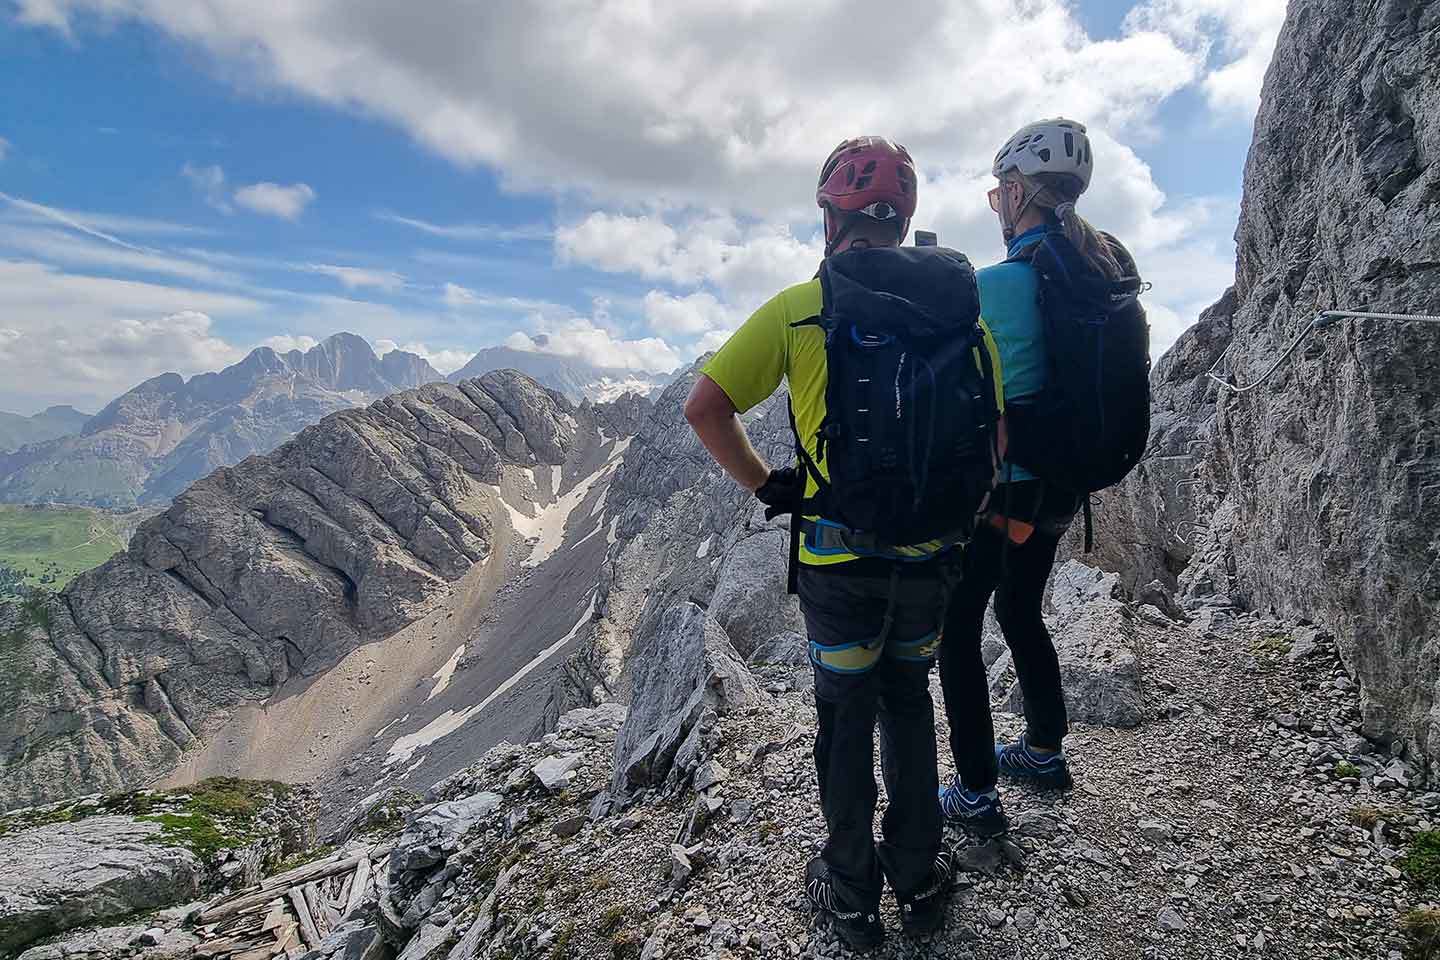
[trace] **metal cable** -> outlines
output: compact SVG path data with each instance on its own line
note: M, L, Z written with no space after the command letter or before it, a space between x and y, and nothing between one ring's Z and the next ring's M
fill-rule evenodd
M1236 386L1214 372L1224 364L1233 342L1225 348L1206 373L1208 378L1235 395L1246 393L1265 383L1294 352L1310 333L1329 326L1338 319L1358 319L1411 322L1440 323L1440 315L1384 313L1359 311L1329 310L1318 314L1302 328L1300 332L1280 356L1260 377L1248 384Z

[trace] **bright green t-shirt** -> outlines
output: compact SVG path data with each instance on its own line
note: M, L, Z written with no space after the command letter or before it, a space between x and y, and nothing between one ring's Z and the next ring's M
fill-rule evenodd
M819 278L791 286L759 308L717 352L701 371L722 389L742 415L773 394L783 380L788 382L796 429L813 463L816 457L817 434L826 412L825 397L827 378L824 331L818 325L792 326L796 323L820 315L824 298ZM802 542L800 561L812 565L829 565L857 559L856 555L841 551L815 552ZM986 346L996 373L997 402L1003 412L1002 377L999 355L989 329L985 327ZM905 549L919 559L934 553L928 544ZM813 496L818 486L807 472L806 496ZM828 480L827 466L822 462L817 467Z

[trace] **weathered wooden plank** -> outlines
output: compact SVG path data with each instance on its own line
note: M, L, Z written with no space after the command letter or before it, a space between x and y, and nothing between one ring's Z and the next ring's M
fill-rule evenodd
M203 925L217 922L250 911L268 907L271 901L284 895L284 891L275 889L252 889L216 902L203 909L197 918L197 923Z
M288 920L287 912L284 902L276 900L262 922L261 929L267 931L281 929Z
M265 879L261 884L262 889L288 888L352 870L360 859L367 855L364 850L349 856L333 855L325 860L317 861Z
M329 934L330 927L324 909L323 903L316 883L312 882L301 887L306 902L317 930L322 938Z
M355 874L350 874L345 876L340 884L335 896L332 901L334 905L344 913L348 913L347 906L351 889L355 878ZM369 863L368 859L364 862ZM357 864L357 872L359 868Z
M304 894L300 888L293 888L288 891L288 896L294 908L299 921L302 938L311 949L318 949L321 939L317 928L308 907Z
M358 908L363 900L370 885L371 871L371 862L369 858L362 858L356 866L356 870L351 882L343 914L348 917Z
M290 920L277 933L276 944L272 956L283 954L293 947L298 946L299 938L299 924Z

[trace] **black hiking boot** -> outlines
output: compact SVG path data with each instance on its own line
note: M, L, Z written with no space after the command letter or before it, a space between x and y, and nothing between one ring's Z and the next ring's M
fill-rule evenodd
M830 877L828 866L821 857L814 857L807 863L805 888L808 897L817 910L829 916L839 938L854 951L865 952L876 948L883 942L885 931L879 916L878 905L866 910L853 910L839 902Z
M935 859L929 883L920 891L908 897L897 897L901 914L903 932L910 936L927 937L939 930L945 920L945 907L954 884L955 870L953 852L943 844Z

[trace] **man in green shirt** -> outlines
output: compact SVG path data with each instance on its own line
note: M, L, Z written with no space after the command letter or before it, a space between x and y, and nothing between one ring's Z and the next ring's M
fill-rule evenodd
M905 932L923 935L938 929L953 876L953 858L942 842L943 825L937 805L936 741L928 682L946 596L935 554L942 548L925 545L900 548L909 562L855 554L825 538L807 533L800 547L798 587L814 664L818 730L814 753L828 836L823 852L806 866L806 891L816 908L830 915L838 934L854 949L869 949L884 939L878 904L886 878L898 899ZM817 278L788 288L756 311L705 367L686 403L686 416L707 449L732 478L772 507L787 508L817 492L816 478L790 467L772 471L751 446L738 417L788 382L797 434L816 470L829 481L824 459L815 448L826 405L826 344L821 327L797 324L822 312L822 283ZM904 149L880 137L863 137L840 144L823 166L816 198L825 215L827 257L855 248L899 246L915 208L916 170ZM873 735L879 720L888 804L879 845L872 834L877 791L873 773ZM823 528L824 517L811 517L806 530Z

